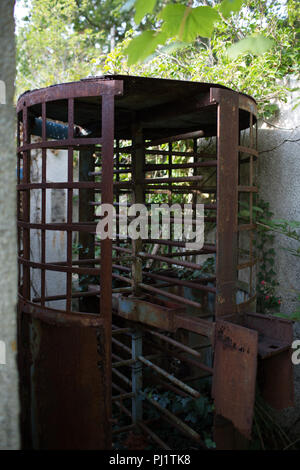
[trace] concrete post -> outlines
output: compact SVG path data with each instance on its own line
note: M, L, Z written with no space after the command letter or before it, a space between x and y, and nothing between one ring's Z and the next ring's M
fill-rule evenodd
M0 186L0 317L0 339L1 343L0 366L0 449L17 449L19 445L19 417L18 384L16 358L16 310L17 288L17 258L16 235L16 198L15 194L16 174L15 139L15 110L13 106L15 69L14 17L13 19L14 1L10 0L0 0L0 41L2 45L0 57Z

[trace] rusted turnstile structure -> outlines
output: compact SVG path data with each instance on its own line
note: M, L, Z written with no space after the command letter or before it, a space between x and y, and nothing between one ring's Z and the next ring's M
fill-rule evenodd
M255 162L258 157L256 105L252 98L219 85L125 76L104 76L50 87L25 93L18 100L18 187L19 279L19 356L22 438L24 448L110 448L112 440L112 402L129 417L127 430L138 428L149 434L159 447L170 448L143 421L143 404L139 398L144 370L149 370L160 387L197 398L200 394L198 387L200 377L211 377L215 409L215 437L218 448L237 448L240 437L251 438L255 390L257 382L265 399L277 409L293 404L292 367L290 356L292 327L289 321L255 313L255 223L252 210L257 189L255 185ZM123 240L118 232L124 204L143 203L149 205L158 201L170 203L204 204L205 221L209 224L201 250L185 251L185 243L175 239L171 224L170 239ZM107 203L116 207L116 238L99 240L96 234L96 225L100 217L96 209ZM67 170L64 181L51 181L47 172L49 150L66 150ZM52 222L47 211L49 194L58 190L66 192L66 221ZM65 260L47 259L48 235L52 231L64 234L66 246ZM200 444L201 437L179 418L168 411L160 410L164 418ZM187 365L189 372L178 377L167 367L170 356ZM31 181L31 156L38 151L41 172L39 181ZM49 273L63 277L64 293L51 292ZM33 217L32 194L35 190L40 196L40 218ZM38 234L40 245L38 256L33 256L33 232ZM210 272L200 268L208 256L214 259ZM37 271L40 284L33 290L32 277ZM131 412L123 403L129 398L133 401ZM240 215L239 209L246 206L249 213ZM150 398L147 406L158 406ZM75 242L81 248L74 252Z

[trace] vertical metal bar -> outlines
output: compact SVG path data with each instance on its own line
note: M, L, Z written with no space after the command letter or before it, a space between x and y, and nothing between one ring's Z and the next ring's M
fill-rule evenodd
M106 414L105 421L108 425L106 440L107 446L111 446L111 426L110 426L112 414L111 395L112 372L111 369L111 334L112 312L112 240L108 238L101 240L101 260L100 283L100 313L104 320L104 325L101 331L102 351L104 356L102 360L102 367L103 381L105 384L104 397ZM113 204L113 167L114 145L114 95L102 95L102 158L101 204Z
M79 189L79 222L90 222L94 220L94 208L88 203L94 199L94 189ZM79 151L79 182L92 181L94 180L94 176L90 175L94 170L94 165L93 150L89 149ZM79 250L79 259L90 259L94 258L94 235L88 232L80 231L78 237L80 246L83 248ZM94 299L81 297L79 300L79 311L83 311L85 312L90 311L94 302ZM80 278L79 283L80 287L85 290L86 277L84 277L84 281Z
M74 98L68 98L68 140L72 139L74 134ZM71 309L72 295L72 272L67 272L67 289L66 310L68 313ZM73 199L73 189L68 188L67 199L67 223L72 225ZM72 229L68 226L67 235L67 266L72 268ZM68 182L71 183L73 182L73 147L68 144Z
M132 367L132 392L134 393L134 397L132 399L132 415L133 423L136 424L140 421L142 421L143 415L143 405L140 393L142 389L142 363L138 359L142 354L142 332L140 329L136 329L132 334L132 358L136 361Z
M30 270L29 266L23 265L23 298L30 300L31 292L31 281ZM23 183L30 183L30 150L23 151ZM30 222L30 189L26 189L23 193L23 222ZM30 260L30 229L23 227L23 256L25 260ZM29 125L28 114L28 110L27 106L24 106L23 111L23 143L26 144L30 142Z
M217 167L217 226L216 243L217 247L216 262L216 285L217 289L216 302L216 317L227 315L234 314L236 310L237 263L238 187L238 145L239 121L238 94L228 90L214 89L211 90L213 99L217 102L217 158L218 162Z
M45 265L46 259L46 233L45 229L41 229L41 263ZM46 133L46 102L42 102L42 141L44 144L47 138ZM41 219L41 223L46 225L46 190L44 187L42 190ZM45 304L45 270L43 267L41 270L41 305L44 306ZM46 183L46 163L47 149L43 147L42 152L42 183Z
M253 272L253 268L252 264L253 258L253 230L250 230L249 237L249 259L250 263L249 295L250 296L252 295L253 283L253 278L252 280ZM251 153L250 155L249 182L249 186L252 187L253 185L253 156ZM249 222L252 226L253 220L253 192L250 192L249 208L250 218ZM253 115L254 114L250 113L250 147L253 148Z
M133 203L135 204L139 203L144 204L144 191L143 184L144 174L143 170L144 166L144 146L143 131L139 126L135 124L132 129L132 143L133 145L132 162L133 196ZM132 240L132 253L134 260L132 264L133 295L138 296L140 293L139 283L142 282L142 259L136 255L142 251L142 239L140 238L136 240Z

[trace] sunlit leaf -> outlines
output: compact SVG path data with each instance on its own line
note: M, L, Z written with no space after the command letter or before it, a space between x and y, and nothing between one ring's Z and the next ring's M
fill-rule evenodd
M153 10L156 4L156 0L146 0L148 1L142 0L136 0L135 6L135 10L134 21L138 24L139 24L147 13L152 13Z
M214 24L220 17L216 10L208 6L202 6L194 8L183 6L185 5L173 4L169 4L161 11L160 18L164 20L162 30L170 37L178 37L180 41L187 42L193 42L198 36L205 37L210 37L214 28Z
M274 41L262 35L258 35L252 36L247 37L232 45L227 49L227 55L231 58L236 58L239 54L251 53L255 55L261 55L268 51L273 45Z
M222 14L225 18L229 16L232 12L238 12L244 2L244 0L223 0L221 4L220 5L220 10Z
M149 31L144 31L143 33L136 37L132 39L125 51L128 56L128 65L132 65L138 62L142 62L150 55L154 52L159 44L164 44L167 38L167 37L163 32Z

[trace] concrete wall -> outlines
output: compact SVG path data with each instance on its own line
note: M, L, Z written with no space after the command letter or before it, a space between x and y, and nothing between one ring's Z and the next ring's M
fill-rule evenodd
M0 326L0 337L1 345L5 344L6 364L1 364L4 360L0 360L0 449L15 449L19 447L19 424L18 383L16 361L16 313L17 281L16 218L15 214L16 201L14 188L16 183L15 128L15 111L13 106L15 67L14 21L13 16L14 0L0 0L0 42L2 46L0 56L0 80L5 83L5 101L3 94L3 84L0 99Z
M259 133L259 149L260 153L258 165L258 180L260 196L266 201L270 203L270 208L276 218L300 221L300 105L293 110L297 97L297 92L292 92L286 104L280 104L278 116L271 120L269 124L262 122ZM276 236L274 245L275 251L275 269L279 284L278 293L282 298L281 313L292 314L299 305L296 299L295 289L300 293L300 259L293 256L280 247L300 246L280 234ZM300 365L294 366L295 382L295 396L296 406L281 413L280 418L282 425L286 427L295 438L299 437L300 427ZM300 339L300 322L296 322L294 328L295 339ZM289 84L292 89L298 86L296 81L291 80Z

